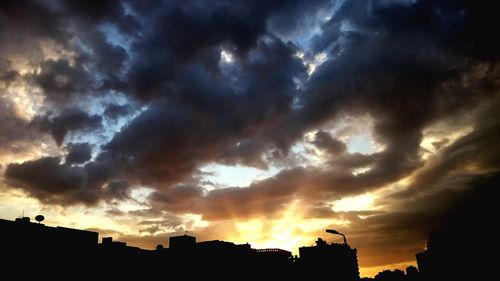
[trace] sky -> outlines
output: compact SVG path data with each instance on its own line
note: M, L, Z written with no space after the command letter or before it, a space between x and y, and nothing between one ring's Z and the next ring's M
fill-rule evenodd
M358 248L361 276L372 276L384 268L402 268L415 263L415 254L425 248L426 233L442 226L468 206L465 202L498 180L500 168L500 40L496 34L499 21L496 9L483 1L449 0L419 0L175 1L0 1L0 217L6 219L44 214L47 224L94 230L146 249L167 243L168 237L188 232L201 240L217 239L250 244L257 248L283 248L297 254L299 246L312 245L318 236L337 243L342 239L323 232L330 227L345 233L351 246Z

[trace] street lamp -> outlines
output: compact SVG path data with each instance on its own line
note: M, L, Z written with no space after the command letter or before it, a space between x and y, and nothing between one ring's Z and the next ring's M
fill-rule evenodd
M347 242L345 235L335 230L331 229L327 229L326 232L329 233L343 236L345 246L346 245L348 245Z

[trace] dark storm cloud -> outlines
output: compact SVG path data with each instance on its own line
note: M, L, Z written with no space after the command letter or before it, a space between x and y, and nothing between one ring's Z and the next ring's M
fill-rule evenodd
M194 186L179 185L171 188L166 191L162 192L157 191L152 193L148 198L153 202L159 202L163 208L175 212L184 212L187 210L194 209L197 200L202 196L203 190L199 188Z
M95 201L96 199L92 194L88 194L84 188L85 184L85 174L82 168L78 167L73 167L66 164L60 164L61 159L56 157L45 157L33 161L29 161L19 164L9 164L4 175L8 183L14 187L21 187L31 195L47 202L54 201L60 203L68 203L81 200L84 201Z
M86 44L84 47L78 46L73 50L77 53L72 63L67 59L61 59L55 60L51 59L41 62L40 67L40 72L32 75L34 82L42 89L44 94L50 102L61 104L67 103L80 96L91 95L95 95L101 91L118 87L120 84L119 80L120 72L128 58L128 54L123 47L107 42L106 35L101 31L92 29L87 32L81 31L78 35L82 41Z
M15 2L11 1L3 1L0 5L0 41L2 46L9 46L5 43L11 39L15 38L25 43L29 42L28 38L38 39L45 38L52 38L59 41L63 41L64 37L61 33L62 26L61 26L56 12L48 8L41 1L19 1Z
M315 146L319 148L324 150L333 155L336 155L344 153L347 149L346 144L334 138L327 132L323 131L319 131L315 134L315 138L312 142Z
M429 43L428 47L434 46L464 55L487 60L498 60L498 48L500 41L487 35L494 31L495 27L498 23L498 19L494 14L493 4L466 0L453 1L449 0L420 0L413 3L402 1L347 1L340 7L338 15L325 24L324 29L329 36L317 37L316 48L322 49L338 42L331 40L331 36L338 37L341 33L341 24L350 24L352 28L348 31L349 35L360 36L391 36L394 40L397 36L406 35L410 42L419 43L422 39ZM380 34L372 34L376 30ZM413 47L409 43L407 47Z
M91 159L92 146L88 143L71 143L66 146L68 153L65 158L65 162L69 164L78 163L83 163Z
M164 191L159 191L151 194L148 199L152 206L158 208L172 211L181 214L186 212L202 214L204 220L219 220L268 216L272 216L293 200L299 188L300 184L304 182L304 172L301 168L296 170L285 171L274 177L258 182L254 183L247 187L241 188L237 187L212 190L204 194L202 189L195 187L177 186Z
M204 218L210 220L234 218L246 218L264 216L273 216L271 215L281 209L293 198L294 190L298 188L298 183L301 181L300 176L291 172L285 173L292 179L296 180L297 184L293 185L279 177L267 179L266 181L250 185L248 188L231 188L211 191L203 201L202 213Z
M73 61L66 59L49 59L40 63L40 72L34 73L30 75L35 84L43 90L43 94L47 97L47 101L59 106L69 103L83 96L97 96L105 91L121 87L122 83L119 81L122 69L129 57L127 51L121 46L108 42L103 31L90 29L87 32L81 31L78 35L85 44L84 46L74 46L75 55Z
M105 21L116 22L120 21L123 16L125 16L123 6L121 1L115 0L102 1L94 0L81 2L67 1L62 1L61 5L63 9L73 15L77 15L77 16L85 21L92 22L101 22Z
M340 169L352 170L358 168L366 168L371 166L376 163L377 159L380 155L379 153L376 153L369 155L358 153L345 153L331 159L330 158L329 164Z
M4 34L0 38L9 40L9 36L16 36L15 31L21 31L25 34L16 34L19 35L27 35L36 39L41 39L48 38L63 43L70 39L69 23L74 20L79 23L88 24L97 24L103 22L117 23L120 28L127 30L138 25L133 19L127 16L120 1L85 1L85 3L81 3L73 1L33 1L28 0L14 2L4 1L0 7L0 19L2 23L0 30L0 34Z
M305 70L302 64L294 55L293 46L283 43L279 39L271 37L257 43L256 47L249 55L248 61L243 62L238 66L234 66L236 71L240 68L241 73L235 73L233 79L237 81L235 85L228 84L224 77L213 76L201 65L185 66L184 78L175 81L177 90L170 92L170 98L157 101L151 105L111 140L104 148L113 159L128 159L127 165L121 165L129 174L133 174L145 184L159 184L168 186L184 179L196 170L199 165L215 159L228 164L240 163L258 165L261 151L254 154L241 153L240 146L236 140L252 134L254 130L268 126L276 119L288 113L295 91L293 76L303 74ZM250 56L258 57L252 60Z
M12 101L8 99L4 96L1 81L0 83L0 157L7 155L14 156L31 150L33 143L33 141L41 137L30 125L20 114Z
M497 156L500 154L500 150L496 144L500 141L500 135L492 132L498 132L500 128L500 121L499 114L497 109L500 104L500 98L497 97L488 104L482 106L475 112L469 114L475 114L474 123L475 123L474 130L460 138L452 144L438 151L436 156L425 165L422 169L418 171L413 179L412 184L404 190L400 190L391 195L388 201L401 200L410 198L430 192L435 192L436 188L444 184L462 186L454 182L458 180L464 177L469 177L471 173L467 171L467 167L475 167L477 173L481 174L500 170L500 163Z
M70 108L64 110L58 115L54 117L45 117L38 121L42 129L47 131L51 134L58 145L61 145L66 135L74 131L85 130L89 131L97 129L102 126L102 118L97 115L89 115L85 112L77 108Z
M237 187L212 190L204 193L201 188L180 186L164 191L155 192L149 198L150 204L157 208L168 210L181 214L186 212L202 214L204 219L209 220L244 219L259 217L271 218L281 212L285 207L296 199L300 199L302 207L310 209L306 212L310 216L314 213L323 215L327 213L334 214L328 206L335 200L347 195L352 195L378 187L391 181L383 176L378 177L370 174L355 176L351 173L332 169L322 169L311 167L301 168L296 168L282 171L273 177L253 183L243 188ZM325 208L317 208L322 205Z
M20 76L18 72L12 69L12 61L5 59L0 56L0 156L4 154L17 154L29 150L32 144L32 141L40 136L32 127L26 119L22 118L22 114L11 99L7 91L12 83L16 81Z
M12 82L13 82L19 77L19 73L11 68L12 67L12 63L10 60L0 57L0 82L1 82L0 86L2 86L6 88L8 88Z
M106 186L105 187L105 196L106 196L110 199L116 199L121 200L129 198L131 189L131 185L128 181L124 180L113 180L109 182L108 182Z
M57 157L44 157L36 160L10 164L7 167L5 171L5 179L8 184L13 187L22 189L32 196L39 199L44 203L66 205L81 203L88 205L94 205L103 199L109 202L116 200L123 200L129 198L131 185L127 180L119 179L115 179L108 182L110 172L109 167L105 167L105 163L96 164L96 162L92 162L82 167L73 165L69 162L62 163L61 158Z
M29 142L30 138L37 136L31 129L28 123L20 117L11 101L4 99L0 94L0 123L1 121L0 130L0 153L14 154L28 148L23 143Z
M344 195L359 193L391 183L408 175L423 165L420 155L423 129L433 121L473 108L485 99L490 99L498 74L494 65L495 61L485 64L484 57L478 58L470 47L449 50L440 39L422 31L421 14L433 14L436 7L442 8L441 14L455 16L455 4L445 5L441 1L434 6L425 1L417 5L379 4L369 7L360 2L344 4L338 15L325 24L325 33L317 38L329 43L326 47L331 47L330 55L335 58L320 66L307 84L307 94L302 97L300 108L287 114L277 121L271 129L263 128L238 143L247 154L255 155L262 149L270 147L269 143L285 149L306 130L334 117L339 110L356 113L367 112L375 119L375 139L386 146L385 150L369 155L344 153L331 160L332 169L321 171L314 169L299 169L304 188L312 193L320 201ZM215 209L224 207L227 211L218 210L217 214L223 217L244 217L245 210L266 210L265 204L254 208L239 208L262 200L257 191L251 186L247 189L232 189L209 192L203 200L225 203L216 205ZM344 152L340 144L320 133L315 144L323 148L337 146L336 153ZM283 190L285 197L277 194L276 198L287 198L283 202L288 202L300 189L291 179ZM404 21L404 28L396 25L397 21L386 15L395 9L411 16ZM469 19L475 19L477 10L472 9L460 28L470 28L469 24L479 25L483 21L471 23ZM348 170L368 166L372 169L355 176ZM269 201L271 206L276 206L274 194L268 194L265 202ZM354 26L352 31L342 31L340 25L348 23ZM444 20L432 22L438 30L448 23ZM491 26L481 26L487 30ZM486 71L480 72L483 67Z
M420 146L425 128L434 122L490 101L498 89L498 40L482 34L495 34L495 20L490 4L475 4L471 1L421 1L414 3L395 1L344 1L329 20L311 20L322 27L310 44L298 42L307 49L302 50L294 43L282 40L312 26L310 18L332 9L331 3L300 1L291 3L279 1L247 2L223 1L200 2L196 1L149 3L127 2L129 14L120 1L46 3L25 1L18 5L4 4L0 18L0 43L30 36L29 41L48 40L73 51L73 58L45 59L35 62L41 71L28 75L61 113L57 117L43 118L46 129L60 146L68 133L79 130L91 130L101 126L101 118L74 108L63 110L67 104L86 96L97 97L111 91L139 101L145 109L101 147L100 154L83 167L70 166L74 159L62 165L50 157L13 165L9 178L39 198L48 195L52 190L39 186L44 196L37 195L33 174L24 180L25 166L48 165L55 176L77 170L84 175L87 189L107 186L111 195L104 192L91 193L100 198L126 198L133 184L148 185L156 189L150 198L151 204L174 212L193 211L213 219L272 214L298 196L311 204L325 205L327 201L372 190L399 180L423 166ZM290 155L290 147L307 132L314 131L325 122L335 120L340 112L353 115L367 114L374 119L374 138L385 148L373 154L348 153L345 144L320 131L312 144L330 153L326 167L288 167L272 178L254 183L246 188L232 188L207 192L182 182L190 181L201 165L214 161L230 165L238 164L263 168ZM296 55L299 50L311 57L323 51L329 58L309 78L304 64ZM122 116L137 109L111 105L103 112L109 119ZM481 145L492 145L488 133L481 138L471 138L469 142ZM103 24L117 28L119 34L104 36ZM7 72L0 77L6 84L16 77L16 73ZM54 184L57 197L64 193L61 186L71 189L70 184ZM222 61L222 50L232 55L232 62ZM496 161L484 153L479 153L487 164ZM356 168L371 168L357 175L352 173ZM129 182L115 188L116 180ZM129 43L119 45L120 35Z
M30 66L39 67L39 71L35 71L22 75L30 82L41 88L49 103L53 103L57 106L71 102L80 96L103 94L99 91L118 87L120 74L128 55L124 48L106 37L104 25L115 28L127 37L131 38L138 35L139 24L131 15L127 14L121 1L90 1L83 3L79 3L72 1L23 1L16 3L10 1L1 4L0 11L0 52L7 58L23 58L29 61Z
M120 73L129 57L128 53L122 46L113 44L107 40L105 32L89 32L81 35L86 43L91 48L90 52L83 53L81 56L82 63L91 62L95 70L103 81L101 81L103 87L118 82L113 82L119 79Z
M377 2L347 1L339 10L338 14L323 25L324 33L315 38L316 48L329 53L331 59L319 67L306 85L306 93L301 100L301 109L290 115L278 132L284 134L277 136L286 140L295 139L295 134L316 126L335 116L340 110L354 114L366 112L375 119L374 133L377 141L385 145L385 150L368 158L360 156L355 162L373 164L371 170L355 178L365 178L367 183L387 183L407 175L422 165L419 153L423 129L433 121L450 115L462 109L475 107L483 99L494 94L492 82L499 78L494 66L496 60L486 63L471 55L472 49L465 53L450 48L431 32L423 32L422 25L430 25L438 30L448 23L444 18L456 15L455 4L446 5L438 1L435 6L426 1L420 1L414 5ZM467 18L455 32L461 28L467 29L473 25L482 30L489 30L493 27L471 20L477 18L476 10L466 10ZM422 22L421 14L435 14L435 8L439 8L442 20ZM400 15L405 15L402 28L398 20ZM487 69L481 76L476 72L483 67ZM476 42L478 50L482 48L481 42ZM467 8L467 3L458 4ZM359 185L362 191L364 185Z
M72 67L67 60L47 60L41 64L41 72L35 78L36 83L42 88L46 96L52 99L61 100L69 99L70 94L71 95L87 89L88 84L92 82L86 71L81 66Z
M197 61L208 69L213 70L218 68L220 46L228 45L229 49L235 48L235 52L243 54L256 45L258 37L266 32L266 16L273 5L260 5L256 2L238 2L228 1L210 2L187 1L176 3L170 2L164 6L160 5L152 10L147 9L147 13L150 29L144 32L144 39L137 43L134 48L141 51L133 62L130 70L127 75L129 90L141 99L148 99L155 96L167 94L175 88L175 80L181 78L183 65L191 61ZM133 6L142 4L133 3Z
M334 5L333 1L323 0L314 0L312 1L288 1L288 3L282 7L280 7L279 13L273 13L269 18L267 22L270 30L275 33L286 38L303 35L306 34L311 33L311 26L324 19L318 14L323 14L328 15Z
M1 80L4 84L4 85L8 87L10 83L16 80L16 79L19 75L16 71L12 71L12 70L10 71L2 71L2 73L0 75L0 82Z

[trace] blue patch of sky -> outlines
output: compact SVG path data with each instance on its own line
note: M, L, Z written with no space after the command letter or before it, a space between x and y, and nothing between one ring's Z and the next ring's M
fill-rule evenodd
M370 154L377 152L377 145L371 137L367 135L363 135L359 134L361 135L354 135L349 137L346 142L347 149L349 153L353 153Z

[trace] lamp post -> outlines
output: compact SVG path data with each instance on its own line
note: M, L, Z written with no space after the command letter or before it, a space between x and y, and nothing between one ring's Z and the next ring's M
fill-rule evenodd
M335 230L331 229L327 229L326 232L329 233L343 236L345 246L346 245L348 245L347 242L345 235Z

